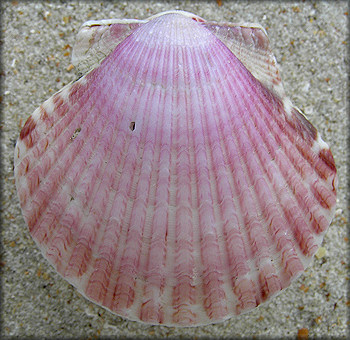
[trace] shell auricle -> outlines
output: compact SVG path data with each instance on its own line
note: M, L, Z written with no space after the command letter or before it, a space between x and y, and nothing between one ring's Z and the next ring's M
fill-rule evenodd
M336 200L337 177L332 153L317 131L285 95L276 61L271 51L265 30L259 25L208 22L193 14L181 11L163 12L145 20L108 20L87 22L80 28L72 59L83 76L66 86L42 104L27 120L20 134L15 150L15 178L21 208L30 233L45 257L64 278L78 289L85 297L122 317L154 324L194 326L218 322L252 309L279 293L301 274L310 263L333 217Z

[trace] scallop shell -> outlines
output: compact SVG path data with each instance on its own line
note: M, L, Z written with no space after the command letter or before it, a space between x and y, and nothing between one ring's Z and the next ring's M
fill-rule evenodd
M30 116L22 130L15 149L15 179L22 211L31 235L48 260L62 276L90 300L125 318L155 324L193 326L222 321L252 309L281 291L300 275L310 263L331 221L336 201L337 176L332 153L316 130L285 96L279 72L264 29L258 25L220 24L206 21L193 14L180 11L162 13L146 20L117 20L87 23L80 30L73 58L82 72L89 72L48 99Z

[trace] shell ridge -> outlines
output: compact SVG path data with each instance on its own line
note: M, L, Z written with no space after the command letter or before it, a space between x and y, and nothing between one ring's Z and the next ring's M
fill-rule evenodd
M227 151L229 142L220 138L220 143L224 161L224 171L226 181L222 185L220 189L218 186L218 192L221 198L221 203L218 202L222 210L224 227L223 225L223 235L226 235L227 239L226 249L227 255L227 262L231 264L231 273L228 274L230 278L232 289L235 295L236 302L236 313L239 314L238 305L243 302L236 293L237 284L241 278L249 273L250 269L247 265L247 256L243 247L247 242L241 231L242 223L238 218L236 213L237 209L237 204L232 199L234 195L232 190L234 185L232 176L226 176L231 172L228 167L228 153ZM219 121L216 123L221 135L226 135L223 127L225 123L222 122L222 117L215 116ZM217 111L221 113L224 109L221 104ZM223 173L218 171L217 169L218 177L223 177ZM249 303L253 302L255 308L256 303L250 300ZM228 206L228 201L230 202L230 206ZM218 91L215 87L213 90ZM225 191L227 192L227 196L225 195ZM223 182L219 180L218 183ZM216 92L215 95L219 95Z
M254 222L259 214L257 211L251 214L247 211L242 210L242 207L244 207L244 203L247 199L252 202L255 200L253 194L248 190L244 192L238 189L241 193L241 200L243 199L240 204L241 208L240 208L243 213L244 219L244 225L251 228L248 232L248 236L251 244L255 244L260 249L261 253L260 255L267 253L267 248L268 244L266 238L260 235L260 240L257 236L256 232L254 231L257 225L256 222ZM238 149L240 153L240 157L242 160L242 156L247 161L246 153L249 147L246 145L242 144L243 137L241 129L237 129L236 138L236 142ZM240 181L244 181L243 182L248 189L249 185L245 182L250 179L248 178L244 179L244 174L249 172L245 170L243 164L241 165L242 169L240 172L243 177L240 177ZM238 67L233 77L237 76L240 69L246 72L246 68ZM235 179L236 184L239 189L242 185ZM242 126L242 122L239 122L236 118L236 123L238 126ZM248 204L249 207L254 207L250 204ZM253 253L257 252L253 249ZM236 105L239 104L238 100ZM236 173L233 170L232 173ZM259 267L259 264L256 265ZM235 93L234 91L231 92Z
M87 164L86 170L81 172L82 177L76 184L81 188L87 187L89 192L83 194L82 191L73 193L66 195L75 195L71 197L79 201L83 201L86 208L84 214L90 217L82 226L80 236L76 241L76 247L82 247L86 250L91 249L93 245L93 235L94 233L92 229L95 224L98 225L97 220L91 219L91 211L95 209L95 216L97 207L93 207L93 203L96 202L96 197L98 193L99 181L101 168L99 166L101 159L107 151L104 146L110 136L106 131L99 139L95 141L94 146L90 151L90 156L88 156L82 164ZM74 250L70 256L71 260L67 263L68 269L65 270L65 276L72 276L76 270L82 275L81 269L85 262L82 262L79 270L78 266L72 267L71 263L73 259L77 261L79 257ZM59 245L55 241L60 234L58 229L56 237L53 233L51 240L51 248L48 252L52 251ZM108 121L103 124L100 123L101 131L109 130ZM94 153L98 159L92 162L91 157ZM68 177L70 173L69 168L68 169L64 176ZM105 202L106 198L105 196L100 202L100 204ZM89 235L88 231L89 227L92 234ZM62 216L57 216L60 221ZM87 258L82 255L86 262ZM63 179L63 183L68 181ZM102 208L106 205L103 204L101 208ZM85 212L89 209L88 213ZM67 201L68 206L69 201Z
M169 192L168 188L170 181L170 171L168 170L170 165L170 149L172 136L171 127L172 116L166 112L160 117L161 121L157 129L160 134L160 145L157 143L157 161L153 164L160 164L158 170L153 168L153 173L158 172L156 181L158 185L154 187L153 202L154 212L150 218L153 221L151 229L151 237L145 267L146 265L146 281L143 287L144 294L143 301L140 313L140 319L147 321L163 323L166 317L163 308L160 303L160 299L164 297L165 278L167 269L165 256L169 256L166 251L168 228L168 208L163 202L169 202ZM164 55L155 57L161 63L159 75L152 75L152 78L161 78L159 83L164 84L164 78L168 72L171 51L169 49L163 50ZM165 96L160 98L159 110L171 106L169 95L164 92ZM166 89L158 88L158 92ZM162 130L161 126L166 126ZM147 285L147 280L151 281Z
M206 286L204 280L207 275L209 275L210 264L205 259L205 246L206 244L205 231L203 231L203 214L201 218L201 207L203 207L203 200L205 204L204 209L209 206L207 217L211 218L210 202L211 200L210 193L207 182L200 183L202 178L207 174L206 164L207 164L203 137L200 132L202 131L202 124L200 116L195 116L193 112L201 112L202 108L198 105L200 101L198 97L197 85L200 84L200 72L196 72L193 79L188 80L193 82L190 88L190 97L192 98L190 110L192 119L192 132L193 146L195 151L193 159L194 161L194 171L196 175L195 187L197 196L195 210L197 211L198 219L198 235L197 233L199 247L198 252L198 256L201 261L201 266L198 268L199 272L200 281L198 284L197 292L202 292L203 294L202 308L206 318L211 318L211 292L210 287ZM192 61L196 64L191 68L197 69L198 61L194 60ZM208 238L210 236L207 230ZM204 201L209 200L209 203Z
M214 211L215 190L211 182L215 181L213 171L213 166L210 161L210 153L209 149L210 141L205 138L205 130L210 138L211 133L206 126L206 117L201 113L209 110L204 105L205 99L211 95L207 92L210 87L200 85L210 83L209 74L202 71L194 80L192 87L195 92L190 98L198 98L198 110L201 114L196 118L195 116L197 128L194 132L197 143L195 158L197 165L198 180L197 182L199 198L198 207L200 214L200 222L202 234L201 239L201 252L202 260L204 265L203 274L204 293L206 297L204 300L206 311L210 319L221 319L227 312L226 296L224 282L227 278L223 272L223 264L219 256L213 258L213 254L220 254L218 239L218 231L216 226L219 222L215 222L218 213ZM193 55L193 68L198 70L200 66L210 62L199 52L197 56ZM205 93L199 91L200 87ZM198 76L202 73L202 77ZM208 281L210 277L210 285Z
M32 171L39 171L42 166L43 165L39 164L34 168L33 167ZM47 182L52 184L51 185L55 182L53 181L49 182L51 181ZM50 148L47 152L48 153L50 152ZM51 157L49 156L52 155L52 151L51 154L47 157ZM54 157L56 155L55 151L54 153ZM38 187L35 187L35 191L37 188ZM33 194L36 192L32 191ZM27 171L30 172L30 169ZM25 209L25 206L22 207ZM64 135L61 136L64 137ZM50 184L49 187L50 189Z
M147 131L147 126L143 126L142 122L141 124L138 124L142 127L143 131ZM149 119L148 121L150 121ZM152 112L153 112L153 111L152 110ZM151 137L151 139L152 139L152 138ZM131 208L130 207L130 209L131 209ZM119 281L120 281L120 280L119 279Z
M178 278L175 271L176 271L175 263L179 263L176 261L180 248L175 247L177 243L177 219L176 217L178 210L176 209L177 205L177 194L176 190L177 182L177 163L175 146L178 139L177 131L179 122L179 116L178 112L180 103L178 99L179 94L176 90L178 83L178 72L175 67L167 72L167 77L169 82L175 86L171 89L169 89L169 95L168 99L171 110L171 140L170 149L169 194L167 247L165 262L167 276L165 278L163 297L163 301L169 303L171 300L171 309L164 308L164 323L168 322L169 324L178 323L182 324L183 320L178 316L177 311L178 305L176 304L177 282ZM177 55L169 45L169 56L168 65L178 65L181 54L181 50Z
M157 182L157 190L155 186L151 186L152 192L150 196L152 199L148 209L152 209L152 213L148 213L148 220L151 225L149 228L149 234L143 237L148 239L147 243L148 248L142 252L140 258L144 258L141 268L145 268L144 273L145 281L142 287L143 297L140 301L142 304L140 310L140 319L145 320L162 323L163 317L162 308L158 302L164 285L164 265L163 260L159 263L160 259L165 257L165 251L164 247L165 239L165 233L159 235L159 229L167 230L166 223L164 220L168 217L164 217L160 214L163 208L162 204L156 196L161 195L160 191L162 187L162 178L160 173L156 175L156 170L152 169L153 181L151 178L151 183ZM161 149L158 145L155 155L158 161L160 161ZM164 222L163 226L158 222L160 218ZM147 279L151 282L147 284ZM163 139L163 133L160 138Z
M154 214L154 209L152 201L154 201L154 186L155 172L153 166L155 157L157 157L158 147L158 143L152 144L146 142L142 153L142 165L140 171L140 176L137 182L137 187L135 195L135 202L133 208L132 206L133 214L132 219L130 223L136 225L143 226L140 232L140 243L136 268L139 277L136 281L135 286L135 292L140 294L145 284L146 276L147 275L144 261L142 261L146 254L145 252L149 250L151 227L145 220ZM157 120L157 125L156 129L147 129L146 139L150 134L150 139L157 140L157 136L159 135L159 131L158 124L160 124L160 119L156 120L155 117L150 116L148 121ZM137 300L137 294L135 294L135 301L139 301L138 305L142 303L141 298ZM135 310L140 310L140 306L136 306L134 304ZM157 111L151 110L152 114ZM138 286L142 286L139 289Z
M239 256L243 258L241 262L237 264L238 268L235 268L235 276L232 276L232 274L227 274L231 277L231 282L232 290L236 293L236 283L238 283L242 276L244 276L249 273L250 269L248 268L244 262L247 261L246 255L244 252L240 253L238 252ZM212 122L211 122L210 126L216 126L216 130L222 135L226 134L222 128L223 126L227 125L222 119L222 115L217 115L215 114L211 116L209 115L206 116L211 118ZM212 97L212 102L215 102L217 106L221 107L216 109L219 112L229 112L228 107L222 107L222 100L218 99L224 94L217 93L217 88L220 85L211 88L213 92ZM238 220L233 210L230 214L234 214L233 220L236 221L238 228L232 226L231 232L235 233L235 238L240 238L235 240L237 243L242 245L243 240L239 226L240 222ZM231 194L226 197L222 195L221 200L225 200L233 198L232 190L232 186L234 181L231 176L231 179L223 185L222 184L221 190L218 189L219 194L228 190L225 188L230 188L229 191ZM225 157L221 154L221 160L217 162L224 163L224 158L228 162L227 158L228 158L226 150L229 144L228 144L226 139L224 140L217 135L216 139L220 141L222 148L222 152L225 153ZM254 298L252 301L251 296L248 301L243 302L243 301L239 299L243 297L236 294L235 297L236 301L236 313L239 313L239 304L243 303L248 303L248 306L252 304L255 308L256 303ZM218 147L215 146L215 140L211 142L211 147L213 150L212 155L218 157L217 154L220 152ZM223 169L223 173L217 170L217 177L220 178L221 177L232 172L225 167ZM216 49L216 53L220 62L221 62L225 59L221 58L221 50ZM212 75L217 77L217 82L225 87L219 75ZM223 66L224 65L219 65L217 72L218 74ZM225 234L229 232L226 224ZM218 179L218 184L220 184L220 179ZM226 261L230 261L229 257ZM211 132L208 132L209 137ZM227 252L231 251L228 248ZM214 164L218 164L215 161ZM222 211L224 215L224 210L222 210ZM233 205L233 201L231 200L231 201ZM212 118L216 118L216 120Z
M179 85L182 90L182 84L186 84L186 78L187 77L183 78L183 74L182 67L179 73L177 77L175 78ZM174 317L178 318L181 315L185 315L186 312L184 311L187 309L179 309L174 315ZM180 36L176 36L176 38L179 42L181 40L182 42L182 37ZM183 55L184 49L183 51L182 49L177 52L181 55ZM184 60L182 64L181 61L179 65L181 66L185 64L185 62ZM186 43L188 42L184 41L185 46L188 44ZM174 33L175 35L179 33L175 31ZM191 318L191 316L190 314L186 314L189 315L187 316ZM186 176L181 176L181 179L185 177ZM187 312L191 313L190 311L192 308ZM176 295L176 290L174 292ZM181 225L177 226L180 227L180 226ZM180 315L179 313L180 311Z
M125 245L126 235L126 223L122 223L124 218L127 207L126 195L130 190L130 181L128 181L122 171L125 165L127 154L130 144L130 138L127 138L126 133L120 131L118 136L123 135L121 141L123 145L120 153L120 159L114 157L112 160L116 166L118 177L113 183L114 194L111 199L111 209L108 218L108 224L109 234L111 234L111 239L105 238L107 242L114 239L114 243L105 249L100 246L99 256L102 257L104 253L109 254L108 249L112 249L112 254L110 258L111 263L114 259L114 264L110 267L110 272L106 279L108 279L104 293L100 298L105 306L113 312L113 302L115 298L115 290L113 278L117 279L116 275L113 275L119 265L123 248L121 245ZM92 297L94 280L91 276L88 283L88 288ZM117 139L113 147L117 152L119 143L117 143L118 139Z
M209 169L212 169L212 178L211 183L217 183L216 187L212 189L214 205L216 209L215 217L219 231L217 238L220 252L223 256L222 270L223 278L223 290L228 301L227 308L233 313L233 305L237 306L238 302L238 297L233 293L234 283L232 274L227 271L229 259L227 253L224 243L223 235L229 230L224 227L224 221L219 218L220 213L225 216L225 212L222 208L222 201L229 199L233 205L231 186L232 182L228 181L227 174L230 173L226 167L223 154L225 151L224 141L219 136L219 130L221 135L222 133L216 112L221 112L222 110L217 108L223 103L220 98L221 94L217 93L217 88L220 84L220 66L215 66L216 61L221 63L222 59L212 60L214 55L219 57L220 53L217 47L215 53L211 53L208 61L211 65L208 76L213 80L209 83L208 90L203 96L203 102L207 112L211 112L205 115L203 120L206 126L206 135L209 137L207 143L207 156L209 160ZM238 243L242 241L240 232L235 236L239 238ZM240 256L246 257L241 252ZM217 86L212 85L215 82ZM200 56L204 59L204 55ZM202 60L202 64L206 61ZM239 267L243 266L240 263Z
M134 298L134 291L133 284L128 285L123 282L123 279L128 282L127 278L134 273L138 259L133 256L133 250L140 248L136 246L139 244L138 231L133 228L133 215L131 210L135 203L135 199L130 200L130 198L135 197L135 193L138 177L141 170L139 163L140 163L140 151L142 152L139 148L141 137L137 141L130 138L129 152L125 159L120 180L121 185L124 186L123 183L128 183L124 192L123 188L120 193L125 199L129 198L129 200L126 204L122 219L123 223L122 231L125 235L125 239L122 247L118 247L119 261L117 261L119 274L114 287L114 294L112 310L117 311L127 309L132 305ZM126 177L131 173L132 168L136 171L131 181ZM134 235L136 239L132 239ZM140 122L142 127L142 122Z
M45 147L42 151L38 149L37 144L42 142L44 138L41 139L33 140L34 144L31 148L26 147L26 156L23 156L23 158L16 158L16 175L22 175L23 173L22 163L25 163L25 170L26 174L30 173L33 167L35 167L38 162L38 158L45 152L49 145L49 140L46 139L44 146ZM34 116L36 112L43 112L47 118L48 114L45 107L49 105L52 109L53 103L53 97L52 97L44 102L33 114L27 121L33 121L32 117ZM35 129L42 129L40 125L41 123L40 119L36 119ZM23 140L19 140L16 146L17 149L21 149L21 145L23 144ZM28 161L33 157L35 162L31 161L29 164ZM36 134L37 136L42 133L40 130L40 134ZM22 152L19 153L22 154Z
M39 143L44 139L46 139L48 143L52 145L60 136L66 129L69 129L68 122L64 123L70 118L62 114L62 117L57 119L55 116L56 107L53 106L54 98L61 98L63 93L65 93L70 89L72 90L73 87L80 86L78 85L84 81L82 77L80 80L73 84L68 84L61 90L52 97L43 103L42 106L45 114L53 117L54 121L50 124L53 126L48 129L48 126L44 125L44 131L39 134L44 134L44 137L35 141L37 145ZM37 148L32 148L34 149L29 150L27 158L32 155L37 154L36 161L33 166L39 162L38 159L44 153L39 151L37 153ZM59 126L64 124L68 127L64 130L58 130ZM81 118L78 114L73 117L80 120ZM57 138L52 139L48 138L53 134ZM45 152L48 148L49 152L51 148L49 144L48 147L46 145ZM39 119L37 126L43 126ZM67 99L63 102L67 103ZM31 170L29 168L27 171Z
M105 120L101 132L99 140L96 140L92 154L95 154L95 159L93 163L89 157L88 161L88 173L85 173L81 182L93 183L90 192L89 197L84 206L86 206L88 210L88 223L82 226L82 231L78 240L77 241L77 246L81 245L87 251L93 252L97 240L96 238L96 234L93 230L94 227L100 228L104 213L109 200L109 195L106 191L106 189L101 193L101 189L104 177L105 179L106 165L103 161L103 157L108 159L107 155L110 154L110 150L107 146L110 141L113 146L113 141L115 142L116 137L113 133L113 128L108 120ZM74 272L72 261L78 257L73 253L68 264L69 270L65 272L66 276L72 276ZM111 111L108 103L105 111ZM88 228L90 228L90 235L88 232ZM79 200L79 193L76 198Z
M265 180L266 176L271 180L269 169L266 166L267 149L261 148L261 144L266 143L266 139L265 135L260 135L261 131L265 131L267 129L262 128L254 130L254 127L256 123L256 119L252 120L250 116L249 119L243 120L247 135L251 143L251 147L261 164L253 164L254 158L250 152L246 155L252 160L247 162L252 164L247 168L258 170L258 175L252 184L255 189L256 196L260 206L261 214L263 215L273 237L273 242L270 240L269 244L272 246L275 242L277 247L278 252L282 251L282 245L287 246L292 246L291 241L289 237L284 237L283 230L284 221L280 221L280 209L274 207L278 207L275 201L278 194L275 190L275 188L271 188ZM247 101L247 97L241 96L245 106L249 108L249 104ZM294 265L300 269L302 268L301 263ZM276 222L273 221L277 219L279 222L280 227L277 227ZM249 88L244 89L249 97ZM260 157L262 152L265 152L265 158ZM273 197L272 201L269 199L270 195L270 191ZM263 143L256 139L262 138ZM272 220L269 222L269 216L272 216ZM257 136L256 131L260 131ZM274 228L274 232L272 233L272 228ZM281 268L285 268L284 264ZM236 77L239 79L240 75Z
M260 178L256 179L254 185L261 211L269 228L269 231L273 238L274 246L279 253L286 252L288 246L288 254L287 258L281 259L283 269L286 270L288 266L288 259L295 259L296 263L293 265L300 270L303 270L303 266L298 259L294 247L291 242L291 237L284 227L286 223L285 219L281 219L281 214L283 214L277 203L278 193L274 187L269 186L265 178L272 179L269 175L269 169L266 167L264 162L266 158L261 157L261 153L266 152L266 150L261 148L261 143L253 145L254 152L260 164L256 164L257 169L261 168L260 173ZM248 124L252 124L251 122L247 122L247 126L248 136L254 136L255 132L252 126ZM271 201L270 197L270 192L274 198ZM289 272L288 276L296 274ZM256 145L259 145L259 151ZM254 143L253 139L251 143Z
M225 48L226 48L226 47L225 46Z
M119 240L117 255L117 260L114 266L115 270L119 273L115 283L110 283L115 286L110 288L113 290L113 299L110 308L113 311L129 314L128 312L130 307L133 303L135 296L133 277L137 260L133 255L133 250L138 249L139 241L137 238L138 231L131 225L132 217L132 207L135 202L129 199L135 195L136 180L141 168L137 164L137 148L139 144L131 139L128 155L125 158L124 166L120 180L122 187L117 191L123 198L124 201L129 200L124 203L122 218L122 231L123 239ZM136 170L136 174L132 179L128 180L128 176L131 172L132 168ZM135 234L136 240L132 239Z
M164 114L159 115L161 116L157 120L157 114L162 106L161 106L163 90L157 86L154 86L154 82L158 75L153 72L149 71L148 79L153 80L151 83L151 88L154 94L150 96L151 104L149 121L156 121L156 126L151 136L145 138L150 141L157 141L151 144L146 141L144 153L147 147L151 146L152 150L151 162L149 166L150 170L150 179L149 186L152 194L148 195L148 199L152 199L152 203L147 205L146 209L152 211L148 211L148 219L151 220L155 217L155 208L154 206L156 187L152 184L159 180L159 177L155 165L160 157L161 143L163 132L161 129L162 124L164 120ZM148 234L142 236L147 238L147 250L144 246L139 257L144 259L137 270L142 273L143 281L140 287L140 293L146 291L151 295L149 300L145 304L142 300L146 297L140 298L138 311L140 309L140 318L144 320L150 319L154 322L159 322L160 324L163 317L160 309L154 305L154 296L156 292L160 287L156 287L154 282L147 285L147 281L149 274L147 264L147 256L150 256L150 247L153 227L149 226ZM149 64L155 63L162 58L158 54L163 52L159 49L153 55L153 60ZM156 273L153 269L153 274L157 274ZM152 70L150 66L148 70ZM158 258L154 258L155 262ZM158 291L158 298L160 293L159 291ZM155 283L160 283L159 281Z
M313 159L315 156L312 157L309 152L306 156L304 152L300 152L300 144L304 142L298 140L296 141L292 139L289 143L291 148L296 148L296 152L291 152L287 153L288 158L290 163L290 166L295 168L295 169L300 175L304 181L308 178L312 178L312 173L315 173L314 166L313 168L314 163ZM312 212L310 204L313 202L318 201L316 197L311 202L303 200L301 201L299 200L303 198L297 195L297 197L300 205L302 209L306 210L307 213ZM316 219L313 227L317 231L321 231L324 227L320 226L325 223L322 223ZM281 143L282 147L284 147L287 151L285 143L288 141L284 139L284 143ZM269 128L273 129L271 125L272 121L267 121ZM287 136L290 141L290 133ZM288 166L285 171L287 171L286 174L288 174ZM278 126L281 127L281 123L279 123ZM315 195L313 192L312 194L314 197ZM306 147L302 148L303 151ZM300 158L301 156L305 161ZM299 158L296 158L299 154ZM311 182L308 184L311 185ZM278 134L275 136L279 136ZM310 188L308 191L310 192ZM295 161L298 160L298 162Z
M288 178L288 173L289 167L285 166L287 173L283 173L285 174L283 175L286 179L287 184L288 182L287 178ZM291 220L289 219L294 218L294 217L287 212L287 219L288 219L291 221L288 223L292 223ZM281 152L275 154L275 157L282 157L282 156ZM268 110L266 102L262 102L264 103L265 111L267 111ZM281 158L281 162L277 163L280 165L284 165L286 164L282 162L282 160ZM272 121L265 118L266 122L270 123ZM247 85L246 90L249 91L249 87ZM300 235L302 234L297 233L296 236ZM284 196L280 196L281 199ZM308 234L310 238L310 233L308 233ZM289 181L289 185L290 187L290 183ZM303 249L302 245L301 243L301 246ZM276 136L278 136L277 133ZM303 241L301 240L300 240L301 242ZM310 240L309 240L310 242L312 241ZM305 251L305 250L306 249L302 250ZM304 227L305 229L305 224ZM242 80L241 78L240 80ZM285 177L286 175L287 177ZM301 225L300 227L302 227ZM285 212L286 214L286 211Z
M313 201L309 202L309 200L305 200L302 196L298 195L296 197L298 200L298 205L308 214L313 211L310 205ZM317 228L322 228L319 226L323 224L326 224L321 221L317 220L312 214L312 219L314 219L313 228L317 230ZM285 172L284 176L290 177L288 174L290 167L285 167ZM288 180L293 191L296 190L295 182L294 180L294 184L295 185L291 184L290 179ZM266 123L270 126L269 128L271 129L271 121L267 119ZM305 174L305 163L304 161L304 166L299 168L302 170ZM293 163L293 158L294 156L295 158L296 153L293 153L293 155L288 157L292 157L291 162ZM299 193L301 188L299 184L298 191L299 191ZM293 167L293 165L294 164L289 165ZM310 189L307 190L310 192ZM311 167L310 170L312 172ZM304 174L300 174L301 176Z
M174 280L172 292L173 310L171 318L177 323L185 325L190 324L205 317L205 313L198 299L198 287L197 271L199 271L199 243L194 240L199 239L198 230L198 212L193 208L196 202L193 202L196 196L196 187L192 180L190 169L194 167L194 162L193 155L189 150L193 149L193 135L189 132L193 131L192 118L192 112L187 92L180 85L189 81L188 75L181 69L182 73L175 69L173 78L174 84L173 96L174 114L174 154L178 158L174 161L175 171L175 202L176 206L175 219L175 243L182 246L175 249L174 260L172 266L174 273ZM174 63L177 65L185 65L187 62L186 49L178 49L177 53L174 53ZM188 112L183 121L182 117L182 112ZM181 91L175 92L176 87L181 87ZM186 162L190 162L190 168L186 166Z
M105 63L104 67L106 68L109 63L109 68L113 67L113 65L111 61L112 60L107 60ZM101 75L100 77L104 76L105 74L104 75L101 71ZM93 127L91 127L91 132L93 129ZM93 77L94 79L95 71L94 73ZM105 90L105 94L107 91L108 90ZM90 74L90 78L91 76L93 74ZM106 73L108 73L108 68L107 71ZM107 121L106 125L108 123ZM66 275L68 275L67 272ZM95 146L97 145L96 143ZM91 153L90 154L91 156Z
M68 142L71 144L69 145L71 148L78 143L79 144L76 140L75 142L77 142L75 144L73 143ZM80 123L84 124L84 120L83 122ZM81 133L84 134L84 131ZM82 108L79 109L84 110ZM80 125L79 123L78 125Z
M254 167L250 167L253 168L254 170ZM249 136L249 133L248 134ZM248 155L249 155L249 154L248 153ZM258 194L258 191L257 192ZM261 201L261 200L260 199L260 201ZM271 242L270 241L270 243L271 243Z
M301 168L294 168L299 172L302 171L305 173L305 171L306 171L304 167L299 167ZM298 152L296 153L291 153L290 152L289 157L294 157L298 154L300 153ZM282 130L281 124L282 124L280 119L279 121L280 121L279 125L281 128ZM294 139L292 139L291 142L293 143L292 146L294 143ZM293 160L293 159L291 159L291 161L294 165ZM311 168L310 166L308 167L310 170L311 172ZM301 174L304 178L306 176L302 174ZM288 134L288 137L290 137L290 134ZM278 116L276 117L277 119L278 120ZM300 141L297 142L301 143ZM308 160L307 157L306 160ZM293 166L295 167L295 165ZM300 161L299 162L300 164Z
M110 246L112 256L109 255L108 248L109 250L108 243L106 249L104 249L104 242L100 247L98 253L100 258L108 258L110 262L117 257L116 251L121 248L117 246L121 236L118 237L118 233L114 232L115 226L120 228L120 209L125 208L125 195L123 198L123 191L120 191L120 184L122 180L121 175L122 171L121 170L124 166L128 148L130 144L130 138L128 139L125 132L120 130L113 145L111 151L110 166L113 170L115 167L118 177L113 179L113 174L108 172L107 176L112 183L113 194L111 195L110 202L110 210L107 216L108 223L106 227L109 230L108 233L111 237L104 237L107 243L116 238L113 235L117 238L114 242L114 247ZM94 285L96 281L94 277L90 277L87 288L88 296L92 294ZM103 294L99 295L103 302L103 300L108 292L109 285L107 284ZM109 274L105 278L110 280L113 268L111 266ZM99 276L98 268L95 268L95 272L94 276ZM120 95L124 99L123 92ZM123 115L120 120L121 122L123 119ZM124 106L124 103L120 106ZM119 145L121 146L119 150Z

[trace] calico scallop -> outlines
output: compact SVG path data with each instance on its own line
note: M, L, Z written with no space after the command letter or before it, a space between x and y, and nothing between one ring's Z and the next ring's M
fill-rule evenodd
M218 322L254 308L289 286L309 265L329 226L334 213L337 182L335 165L331 151L315 129L285 95L279 72L264 29L258 25L217 24L181 10L158 14L146 20L108 20L86 23L80 30L74 52L74 61L83 76L48 99L29 117L20 134L15 150L15 178L21 208L30 233L45 257L62 276L90 300L125 318L153 324L194 326Z

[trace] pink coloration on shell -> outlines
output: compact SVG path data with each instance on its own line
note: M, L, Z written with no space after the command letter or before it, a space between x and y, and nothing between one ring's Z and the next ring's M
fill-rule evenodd
M15 151L15 177L21 207L31 235L51 264L87 298L121 316L154 324L192 326L222 321L253 308L280 292L299 276L310 263L332 219L336 200L336 169L331 152L316 130L285 96L276 62L270 50L266 34L260 26L211 23L186 12L167 12L146 20L94 23L84 26L74 54L77 62L97 66L81 78L64 88L41 105L28 120L21 133ZM114 41L107 57L90 61L89 51L96 56Z

